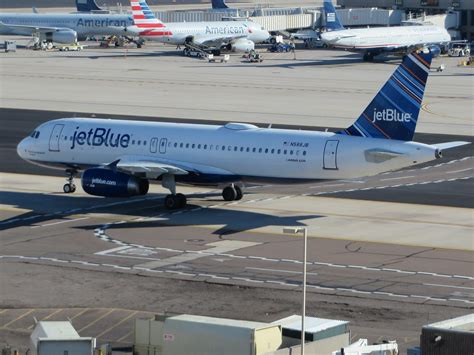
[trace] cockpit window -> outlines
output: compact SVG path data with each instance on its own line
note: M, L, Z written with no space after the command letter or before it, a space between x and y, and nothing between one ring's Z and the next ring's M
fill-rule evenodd
M34 137L36 133L36 131L33 131L30 135L30 137L34 138Z
M41 132L37 131L35 137L36 139L39 138L40 133Z

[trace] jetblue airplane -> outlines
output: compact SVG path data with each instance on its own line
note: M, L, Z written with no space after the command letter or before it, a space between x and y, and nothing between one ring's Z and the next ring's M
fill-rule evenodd
M91 36L110 36L114 35L119 36L136 35L128 30L133 24L132 15L108 14L80 13L57 13L53 14L39 13L2 13L0 16L0 35L20 35L27 36L34 35L49 42L63 43L68 44L76 42L78 40L83 40Z
M446 29L436 26L400 26L356 29L345 29L337 15L331 0L324 0L324 10L326 18L326 32L321 34L322 41L331 46L337 48L343 48L352 51L360 51L364 52L364 61L372 61L374 57L385 52L406 54L418 49L429 46L434 56L440 55L441 50L439 44L450 42L451 38Z
M462 145L469 142L454 142L431 145L412 142L427 80L432 56L430 52L409 54L354 124L342 131L336 133L264 128L242 123L229 123L224 126L131 121L84 118L66 118L49 121L39 126L16 146L19 156L32 163L66 170L69 178L63 189L65 193L75 192L74 175L82 169L82 189L89 194L107 197L123 197L147 194L150 180L161 180L162 186L172 192L165 199L165 205L169 210L186 206L186 196L176 192L176 183L218 186L223 188L222 194L225 201L239 200L243 197L242 187L245 182L273 182L294 183L320 180L357 178L394 170L430 161L441 157L442 150Z
M148 6L145 0L131 0L132 13L135 26L135 31L142 39L151 40L177 45L182 45L186 43L192 43L201 47L215 47L219 49L223 48L237 52L248 52L255 48L255 44L267 40L270 36L269 32L260 25L251 21L223 21L201 22L191 22L171 23L165 24L155 17L155 16Z

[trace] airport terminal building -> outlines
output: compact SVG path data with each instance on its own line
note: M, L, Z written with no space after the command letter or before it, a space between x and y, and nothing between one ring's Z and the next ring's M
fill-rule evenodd
M425 12L428 15L443 13L449 10L460 11L460 31L463 39L474 40L474 1L470 0L337 0L337 4L346 8L376 7L381 8L406 10L406 12L419 13Z

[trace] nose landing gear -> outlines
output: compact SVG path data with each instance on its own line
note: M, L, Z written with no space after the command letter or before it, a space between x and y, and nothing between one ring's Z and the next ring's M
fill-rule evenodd
M66 193L74 193L76 190L76 186L74 183L74 177L77 173L78 172L74 169L68 169L66 170L67 180L68 181L63 187L63 192Z

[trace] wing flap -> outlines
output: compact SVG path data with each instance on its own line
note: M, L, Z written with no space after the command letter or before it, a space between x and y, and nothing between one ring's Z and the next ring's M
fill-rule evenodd
M67 28L53 27L31 26L26 25L6 24L0 21L0 28L8 28L8 29L24 31L26 32L29 31L32 33L36 33L53 32L63 30L71 30Z

